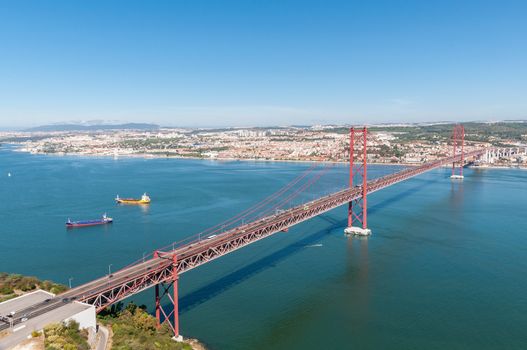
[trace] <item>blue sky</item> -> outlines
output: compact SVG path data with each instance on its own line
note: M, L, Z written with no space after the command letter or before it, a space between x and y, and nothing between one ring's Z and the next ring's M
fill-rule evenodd
M147 122L178 126L232 126L341 123L415 122L419 121L527 119L527 1L448 1L377 0L367 1L249 1L184 1L0 0L0 126L26 126L65 121L94 119Z

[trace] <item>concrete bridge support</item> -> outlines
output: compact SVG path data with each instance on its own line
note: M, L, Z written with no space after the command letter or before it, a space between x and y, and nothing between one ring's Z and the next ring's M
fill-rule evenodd
M501 158L510 158L514 156L520 157L527 154L527 147L516 147L514 148L492 148L487 150L481 157L482 162L489 164L493 164Z

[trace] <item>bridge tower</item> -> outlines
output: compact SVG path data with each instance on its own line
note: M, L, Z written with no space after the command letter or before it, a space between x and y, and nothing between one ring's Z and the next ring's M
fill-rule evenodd
M452 172L451 179L464 179L463 173L464 159L464 139L465 133L463 125L458 124L454 126L452 135L453 153L454 157L460 154L461 158L459 162L452 162ZM459 174L456 174L456 164L458 164L459 170Z
M343 231L347 234L362 235L366 236L371 234L371 230L367 226L367 137L367 127L357 128L350 128L349 171L349 186L352 191L355 187L360 189L361 197L349 202L348 207L348 227Z
M182 341L182 337L179 333L179 319L178 296L178 278L179 278L177 270L177 257L174 253L171 257L160 256L159 251L154 251L154 258L158 258L160 257L172 260L172 271L171 278L163 283L159 283L155 285L155 311L157 323L157 328L160 328L162 324L166 323L173 332L174 334L174 340L178 341ZM162 300L165 296L172 305L172 311L170 308L166 309L162 304ZM160 294L160 288L162 291ZM172 294L170 293L172 288Z

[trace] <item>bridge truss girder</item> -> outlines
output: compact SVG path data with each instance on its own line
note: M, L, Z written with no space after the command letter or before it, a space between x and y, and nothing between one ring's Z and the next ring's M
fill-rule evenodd
M149 288L157 285L156 312L160 324L166 321L177 336L179 333L177 295L177 283L179 275L257 241L347 203L354 201L363 195L362 187L352 187L334 193L290 209L282 213L265 218L228 231L211 240L204 240L180 247L175 250L166 252L158 251L153 258L128 268L130 273L117 282L108 276L106 285L106 279L102 279L88 292L79 292L72 298L95 306L98 312L115 303ZM463 154L456 155L369 181L367 185L369 194L371 193L443 165L458 162L462 159L483 154L486 150L479 150ZM161 300L163 296L167 296L175 308L171 313L161 308ZM159 284L167 283L162 294L159 294ZM172 285L173 297L169 292Z

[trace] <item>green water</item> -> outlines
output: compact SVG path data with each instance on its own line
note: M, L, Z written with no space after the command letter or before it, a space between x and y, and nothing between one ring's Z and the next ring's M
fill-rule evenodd
M525 349L527 345L527 282L523 275L527 268L527 172L519 170L467 170L463 183L451 183L447 169L439 169L373 194L369 198L369 223L374 235L366 239L351 239L343 236L346 208L339 208L185 274L180 278L181 333L188 336L199 338L213 349ZM113 270L141 257L143 253L190 235L234 215L282 186L310 165L299 163L222 162L163 159L120 159L37 156L14 152L5 147L0 149L0 270L38 276L66 284L71 276L75 285L107 273L109 263ZM96 219L105 211L116 220L111 226L66 231L63 224L68 219ZM318 194L344 186L346 179L346 166L336 166L313 193ZM113 196L139 196L146 190L154 200L149 208L115 206ZM154 292L149 290L133 298L152 307ZM395 171L393 167L371 167L371 177Z

